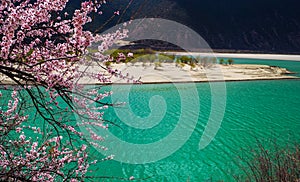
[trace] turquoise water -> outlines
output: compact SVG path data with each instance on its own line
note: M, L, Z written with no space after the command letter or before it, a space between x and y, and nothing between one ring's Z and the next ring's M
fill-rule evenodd
M105 113L104 118L116 124L110 128L109 133L102 133L106 138L107 143L102 143L109 148L105 154L115 154L115 160L107 160L99 163L93 170L92 175L109 177L108 179L104 178L98 181L120 181L133 176L144 181L234 181L238 175L242 182L246 174L243 169L251 159L251 153L250 149L257 146L257 140L262 141L267 146L269 141L275 140L279 145L283 147L290 142L300 142L300 80L270 80L264 81L226 82L226 102L225 113L218 131L211 142L203 149L199 150L199 142L207 126L212 110L212 99L213 95L211 89L217 83L177 84L156 84L152 85L114 86L112 90L114 91L112 102L127 102L127 105L122 105L118 107L108 109ZM284 67L295 72L300 76L300 62L284 61L267 61L244 59L234 59L236 63L259 64L266 64ZM103 160L103 154L93 151L92 156L96 159ZM146 143L150 148L142 148ZM219 103L216 107L221 107L223 103Z
M191 131L191 135L179 149L159 160L143 164L131 164L131 154L126 152L127 148L122 148L123 145L118 146L118 142L113 142L111 148L117 147L128 161L123 162L113 161L106 161L100 164L97 170L99 175L116 177L115 181L132 176L149 181L215 181L219 180L234 181L236 176L244 177L246 173L242 170L247 160L251 160L251 153L249 149L257 145L256 139L264 142L275 139L280 146L284 146L292 141L300 141L300 80L275 80L267 81L226 82L227 95L226 110L221 126L213 140L206 148L199 150L199 142L209 118L211 110L211 87L210 83L184 84L177 87L173 84L144 85L131 87L128 92L129 86L119 86L114 88L116 100L128 102L131 110L128 114L129 121L119 114L120 110L111 108L105 114L106 119L112 120L119 126L111 127L111 133L123 141L139 145L152 143L160 141L167 137L179 123L180 116L185 115L187 133ZM236 63L266 64L285 67L292 71L300 73L300 62L267 61L235 59ZM158 122L147 128L143 129L127 126L133 122L135 117L151 123L156 112L163 117L157 116ZM153 147L150 152L142 149L138 153L147 160L151 153L155 153L159 156L164 147L158 148ZM200 108L195 107L191 97L198 98L200 102ZM190 120L198 117L194 130ZM129 101L125 97L124 92L129 93ZM180 143L174 138L174 146ZM176 137L180 138L182 133L179 133ZM198 95L195 97L194 87ZM154 102L149 100L154 97ZM160 96L161 100L156 96ZM146 119L150 117L152 120Z
M291 71L296 72L296 75L299 76L300 76L300 66L299 62L294 61L290 61L272 60L266 60L248 59L236 59L235 57L234 62L234 63L239 64L260 64L273 66L277 66L286 68ZM227 60L226 58L225 60Z

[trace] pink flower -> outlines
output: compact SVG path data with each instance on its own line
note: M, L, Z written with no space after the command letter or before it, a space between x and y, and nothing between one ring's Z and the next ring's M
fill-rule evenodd
M134 56L133 53L129 52L127 55L127 57L133 57Z
M22 134L18 137L22 140L25 140L26 138L27 137L23 134Z
M119 11L115 11L114 14L115 15L120 15L120 12Z
M17 133L19 133L23 130L22 129L21 127L17 127L16 130ZM24 137L24 139L25 139L25 138Z
M85 151L87 147L87 146L83 144L81 148L82 151Z
M91 32L82 28L91 20L90 13L97 11L105 1L98 1L97 7L92 0L81 3L81 8L76 10L72 16L64 11L68 0L39 0L35 1L25 0L2 0L0 4L0 61L0 66L12 69L17 69L17 73L27 73L17 78L24 86L13 91L11 95L5 94L8 103L0 110L1 116L0 120L1 124L0 132L4 132L12 135L18 133L19 137L12 141L8 136L2 144L10 151L6 153L0 146L1 159L0 164L3 168L3 173L8 172L11 176L11 171L4 171L8 169L19 169L21 165L22 170L12 172L22 177L24 171L35 171L31 174L25 175L33 177L29 181L55 181L58 173L65 180L82 181L90 164L87 151L87 145L82 145L80 149L71 147L72 140L82 138L83 134L79 130L76 124L69 120L69 116L74 114L80 117L85 126L95 128L109 128L103 121L103 110L109 106L93 106L97 103L111 95L111 93L100 92L99 90L93 90L87 94L90 99L82 99L75 93L83 93L85 88L76 82L81 76L90 77L100 82L110 83L112 75L123 78L122 73L117 70L110 70L99 73L86 73L79 70L79 65L87 62L85 57L89 56L102 61L114 59L102 53L107 50L118 40L126 38L128 31L124 30L118 30L113 33L94 36ZM44 107L40 110L52 116L45 130L35 126L36 123L30 120L24 124L26 120L35 118L28 117L26 112L31 112L32 100L24 94L23 89L33 94L37 99L37 107ZM104 150L108 150L99 143L105 139L91 130L90 134L96 145ZM92 43L99 44L99 50L96 54L87 53L87 49ZM77 162L78 166L72 171L68 171L66 163ZM124 54L119 54L119 60L127 58ZM41 85L45 89L38 92L37 85ZM80 106L80 110L73 109L73 105ZM55 173L42 171L46 168ZM114 15L120 15L120 11L115 11ZM66 98L66 102L62 100L61 94ZM60 135L68 137L64 141ZM110 155L106 160L113 159ZM65 107L67 101L70 107ZM37 113L39 119L42 113ZM72 177L63 173L68 172ZM0 97L4 97L1 91Z

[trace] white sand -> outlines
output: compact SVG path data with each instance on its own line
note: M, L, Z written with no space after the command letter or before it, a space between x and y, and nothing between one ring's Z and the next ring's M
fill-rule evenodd
M256 59L275 60L285 60L296 61L300 61L300 55L294 55L276 54L255 54L237 53L206 53L188 52L162 52L166 54L185 55L204 56L213 56L219 58L235 58Z
M124 74L128 73L136 79L140 79L143 83L162 83L185 82L196 82L219 81L231 81L254 80L262 80L285 79L294 79L299 77L291 76L289 71L284 68L273 67L266 65L254 65L244 64L224 65L214 64L216 65L211 65L205 68L201 65L197 65L196 67L191 69L191 68L188 64L183 67L178 66L174 63L162 63L161 67L155 68L154 63L143 63L139 62L134 64L129 63L127 64L123 63L119 64L111 64L112 68L119 70ZM84 83L93 84L98 83L90 78L81 78L80 83ZM97 66L91 66L87 71L92 72L96 73L102 69ZM126 81L122 79L113 77L112 80L113 83L126 83Z
M133 78L138 79L144 83L161 83L184 82L196 82L219 81L231 81L254 80L288 79L294 79L299 78L288 74L291 73L284 68L271 67L266 65L239 64L229 65L220 65L218 64L205 67L198 65L192 70L188 64L183 67L176 66L175 63L162 63L162 66L155 69L154 63L144 63L138 62L133 65L132 63L113 64L112 68L120 70L124 74L129 73ZM245 58L262 59L289 60L300 61L300 55L288 55L254 54L242 54L220 53L211 54L209 53L192 53L194 56L211 56L229 58ZM79 79L79 83L88 84L100 84L97 81L87 77ZM93 66L89 66L88 71L95 73L103 72L103 69L93 63ZM3 76L0 75L0 84L13 84L13 82ZM112 83L127 83L127 81L112 77ZM171 54L186 55L192 55L190 53L174 52ZM86 67L82 65L81 69L84 70Z

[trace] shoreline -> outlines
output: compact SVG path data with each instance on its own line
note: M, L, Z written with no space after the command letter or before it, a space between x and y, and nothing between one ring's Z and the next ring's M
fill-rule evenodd
M236 64L232 65L221 65L217 64L208 66L210 67L205 67L198 65L192 68L188 65L181 67L173 63L161 63L161 67L155 67L154 63L144 63L139 62L134 64L127 64L123 63L119 64L112 64L111 67L120 71L123 73L128 73L135 79L139 79L142 84L156 84L179 83L191 83L222 82L245 81L273 80L285 80L300 79L300 77L295 76L293 72L291 72L285 68L283 68L265 65ZM111 82L103 85L118 84L133 84L132 82L128 83L124 80L114 77ZM87 78L83 78L78 83L85 84L98 84L100 85L104 83L97 83ZM97 68L93 67L88 70L92 72Z
M153 62L147 61L144 62L111 64L111 68L119 70L124 74L129 73L130 77L132 77L137 81L140 77L141 84L157 84L180 83L191 83L222 82L245 81L274 80L287 80L296 79L300 80L300 77L294 75L294 73L286 69L275 66L262 65L258 64L235 64L231 65L211 64L204 66L198 63L194 68L186 64L182 65L174 63L167 63L163 62L158 66ZM160 52L166 54L184 55L205 56L211 56L223 58L236 58L273 60L292 61L300 61L300 55L258 54L217 53L207 53L185 52ZM101 83L87 77L84 77L79 80L79 84L90 85L100 85L123 84L134 84L131 82L127 83L127 81L114 77L111 79L112 83ZM106 73L96 63L92 63L90 67L80 66L80 70L86 70L92 73ZM0 85L16 85L16 84L0 75Z
M92 83L82 84L85 85L101 85L105 86L114 85L147 85L164 84L186 84L195 83L193 84L209 83L214 82L212 83L225 82L243 82L260 81L272 81L289 80L300 80L300 78L277 78L275 79L267 78L265 79L252 79L234 80L222 80L204 81L192 81L170 82L152 82L134 83L117 83L119 82L113 83L103 83L90 84Z
M204 81L192 81L168 82L152 82L134 83L117 83L119 82L111 83L84 83L81 85L88 85L86 86L93 85L105 86L114 85L139 85L164 84L185 84L196 83L194 84L206 83L215 82L213 83L224 82L242 82L261 81L271 81L290 80L300 80L300 76L298 79L298 77L296 78L278 78L274 79L270 78L262 79L252 79L234 80L222 80ZM17 84L12 83L8 83L6 84L0 83L0 86L13 86Z
M185 52L167 51L163 51L165 52L160 52L165 54L184 55L203 56L210 56L222 58L233 58L252 59L256 59L273 60L292 61L300 61L300 55L279 54L261 54L243 53L231 53L205 52L201 53L197 52Z

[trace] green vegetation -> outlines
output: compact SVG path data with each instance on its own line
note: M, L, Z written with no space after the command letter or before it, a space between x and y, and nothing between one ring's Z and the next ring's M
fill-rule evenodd
M112 64L110 63L112 62L108 61L103 64L107 67L108 67Z
M158 61L154 63L154 67L155 65L154 69L158 69L158 67L162 67L162 65L160 61Z
M175 60L175 55L157 54L154 50L146 48L148 49L138 49L134 50L124 49L114 49L108 50L104 52L105 55L109 55L115 59L113 60L117 60L120 53L123 53L124 55L128 55L128 53L133 53L133 56L131 57L126 56L126 59L119 61L122 62L128 63L130 62L134 64L134 63L139 62L153 62L158 60L162 62L173 62L174 58Z
M144 67L145 67L147 62L151 64L152 63L154 63L155 68L161 67L162 63L174 63L175 61L176 66L179 67L183 68L185 64L189 65L192 69L196 68L197 65L200 65L204 67L217 63L217 59L213 57L196 57L184 55L182 56L159 53L151 49L147 48L148 49L138 49L134 50L124 49L111 49L104 52L104 55L108 55L112 57L114 61L108 62L104 65L109 66L113 63L129 63L134 64L137 62L142 62ZM94 53L97 51L90 48L89 51L90 53ZM220 64L224 64L226 62L222 59L221 58L220 63ZM229 59L228 64L233 64L233 60ZM124 56L125 57L120 59L120 54L126 55ZM134 54L131 56L127 56L129 52L130 53ZM158 62L160 63L155 63Z
M193 61L193 58L186 56L181 56L180 59L182 63L189 64Z
M191 71L192 69L196 68L196 64L193 62L189 64L190 66Z
M228 59L226 62L223 58L219 60L219 64L225 64L228 65L226 64L231 65L235 62L234 61L233 59Z
M220 64L224 64L225 63L224 59L220 59L219 62Z
M232 65L234 62L234 60L230 59L227 60L227 61L229 65Z
M180 63L179 66L181 68L182 68L186 65L184 63Z
M179 58L177 58L176 57L175 62L176 67L178 67L179 66L181 62Z

